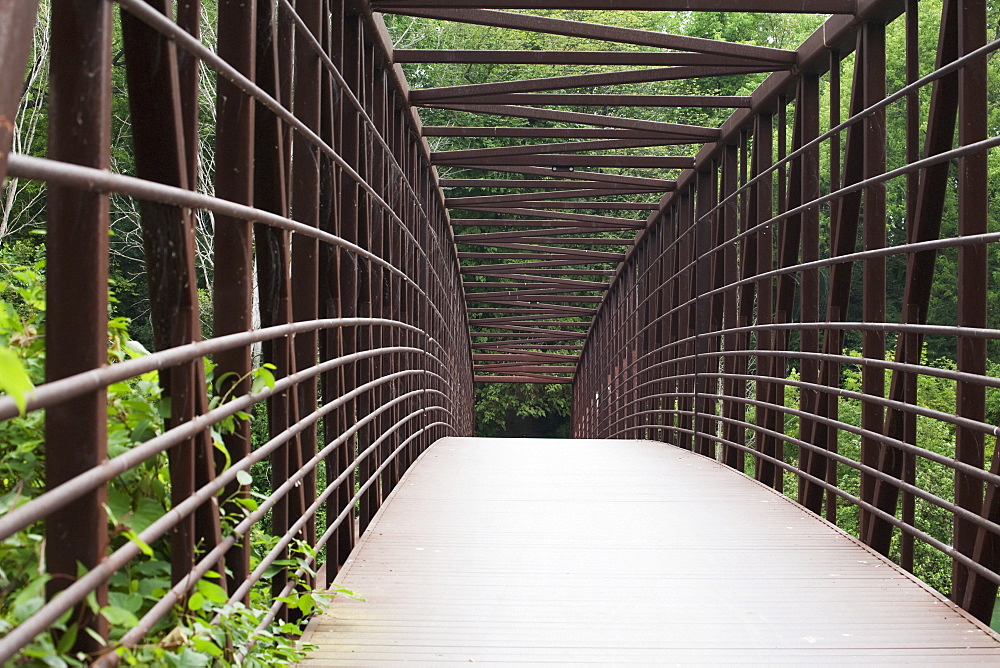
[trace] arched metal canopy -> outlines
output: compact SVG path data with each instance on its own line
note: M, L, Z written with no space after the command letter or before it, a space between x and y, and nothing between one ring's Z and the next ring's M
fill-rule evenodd
M721 137L721 129L631 117L633 108L701 108L749 110L752 97L736 95L661 95L596 92L623 85L790 71L799 64L799 52L500 10L532 9L786 12L853 15L858 5L852 0L830 0L821 2L693 0L683 2L564 0L437 1L385 0L371 4L377 12L612 43L617 51L395 49L392 61L402 64L510 64L615 67L619 69L521 80L490 81L410 91L409 102L416 107L469 113L470 122L460 127L424 125L425 138L490 138L492 147L432 152L434 166L447 173L441 180L462 260L477 382L571 383L585 335L614 275L639 235L658 214L659 198L673 192L680 171L693 169L698 150ZM497 116L512 119L505 125L495 125Z

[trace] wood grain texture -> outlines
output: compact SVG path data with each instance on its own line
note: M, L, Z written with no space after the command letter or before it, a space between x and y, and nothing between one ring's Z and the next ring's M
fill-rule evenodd
M365 599L364 603L339 595L305 638L318 646L301 666L380 665L403 661L428 665L447 663L587 663L866 665L1000 663L1000 638L938 595L808 511L759 484L708 459L659 443L630 441L445 438L430 447L388 500L335 581Z

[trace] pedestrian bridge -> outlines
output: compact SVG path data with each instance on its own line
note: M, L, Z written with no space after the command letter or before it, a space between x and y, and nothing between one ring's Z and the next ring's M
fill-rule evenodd
M1000 160L996 7L984 0L5 0L0 3L0 564L0 663L274 665L300 659L292 638L309 624L307 664L412 661L804 663L1000 662L991 624L1000 580ZM506 405L568 413L567 441L469 440ZM317 595L335 581L367 600L339 596L310 622Z

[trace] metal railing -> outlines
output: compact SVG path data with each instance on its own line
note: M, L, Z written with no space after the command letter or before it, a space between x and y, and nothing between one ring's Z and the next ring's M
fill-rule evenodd
M858 535L865 543L926 578L942 570L951 572L935 584L979 619L990 622L1000 581L1000 461L995 445L997 416L988 410L987 393L1000 387L1000 379L988 364L988 343L1000 339L1000 330L987 302L1000 235L987 225L996 208L989 198L988 161L1000 138L988 135L988 58L1000 45L986 40L986 4L944 1L941 21L919 24L919 3L860 2L855 17L833 17L797 51L797 71L772 74L751 97L750 108L734 111L717 142L707 145L664 200L615 278L582 352L574 388L575 437L654 438L696 451L755 477ZM938 46L934 68L921 76L921 41L932 31ZM841 69L853 51L853 78L848 100L841 100ZM827 130L821 133L821 99L829 100ZM899 49L887 59L887 31ZM843 101L849 102L849 119L841 121ZM887 76L899 89L887 96Z
M6 661L68 613L80 630L74 647L105 664L119 660L115 648L136 646L175 606L187 603L207 576L231 603L249 601L252 587L269 582L271 604L260 627L291 615L285 604L300 582L321 585L333 575L406 469L430 443L446 435L472 432L472 363L459 266L443 200L401 75L390 65L391 46L379 19L342 0L221 1L210 6L161 0L53 2L47 155L7 154L38 2L19 0L0 8L0 21L19 28L0 35L2 174L45 183L47 189L45 354L46 380L27 396L26 414L45 411L45 486L0 518L2 539L30 528L44 532L48 600L0 640L0 661ZM155 352L109 365L109 201L112 196L133 200L139 214ZM169 555L171 584L121 637L108 641L108 578L149 554L150 545ZM108 387L147 379L152 371L170 407L162 430L109 457ZM155 467L170 492L164 511L123 541L118 518L109 518L108 488L141 467ZM128 174L109 172L112 114L127 114L134 167ZM211 217L212 268L196 268L197 217ZM250 535L260 527L274 538L251 560ZM203 167L199 137L214 137L214 169ZM0 398L0 420L23 414L12 397ZM208 19L218 27L214 49L201 39L198 28ZM265 461L269 486L247 475ZM199 103L215 87L214 118ZM307 548L294 559L289 550L299 543ZM202 338L203 319L211 323L211 336Z

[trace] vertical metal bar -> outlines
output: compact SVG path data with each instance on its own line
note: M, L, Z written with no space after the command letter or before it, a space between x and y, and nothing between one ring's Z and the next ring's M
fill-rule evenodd
M384 61L380 59L372 72L374 88L372 97L374 132L385 140L387 133L388 106L389 100ZM394 199L387 184L391 182L391 157L382 146L376 144L373 148L373 184L384 199L391 204ZM372 279L373 317L386 317L390 312L389 305L391 290L387 284L388 274L379 266L374 266ZM382 208L377 208L372 230L372 248L374 252L391 262L386 231L389 225L389 217ZM387 495L395 485L395 468L391 462L383 471L379 484L382 494ZM391 345L388 339L389 330L381 327L373 329L373 346L380 347ZM380 386L375 395L374 403L376 407L383 405L391 398L388 394L392 387ZM374 361L374 373L377 378L385 375L390 360L381 356ZM379 462L385 462L391 453L392 439L385 440L377 455ZM391 423L387 421L387 415L382 415L376 425L375 434L380 437Z
M911 84L920 77L919 12L918 0L907 0L905 11L905 28L906 84ZM909 165L919 160L920 150L919 141L921 125L919 90L906 96L906 160ZM906 189L906 203L907 237L912 239L917 212L920 178L918 171L907 174ZM904 530L900 535L900 565L912 573L914 562L914 536ZM916 483L916 455L911 452L902 453L902 478L904 482L912 485ZM911 493L903 490L900 517L906 523L912 526L915 520L915 496ZM917 414L907 412L903 417L904 422L903 437L906 442L916 444ZM915 374L906 374L905 383L904 401L915 403L917 399L917 378ZM901 341L906 341L907 345L912 343L912 337L902 335L897 338L897 353ZM893 410L887 412L886 427L891 423ZM890 398L895 396L893 387L890 383Z
M374 296L372 289L372 265L367 259L358 259L358 317L372 317ZM368 112L373 108L371 84L374 75L373 62L373 46L362 38L361 43L360 64L361 70L359 96ZM362 193L358 215L358 239L361 246L370 250L372 246L372 235L373 203L370 195ZM371 166L373 142L371 129L365 122L360 122L359 159L355 166L362 178L370 180L372 172ZM359 530L363 533L379 507L380 490L377 482L368 487L361 497L359 515ZM378 465L377 453L373 452L363 459L359 467L361 479L368 482ZM364 359L357 364L359 386L373 380L374 367L372 359ZM366 450L377 437L373 425L367 425L358 432L358 452ZM365 326L357 329L359 350L370 350L373 346L373 327ZM358 398L357 409L359 419L373 412L374 405L372 392L366 392Z
M109 201L107 194L86 192L52 184L48 189L46 383L101 367L107 362L107 304ZM49 109L49 158L101 169L109 168L111 80L111 6L101 0L83 0L75 3L60 3L53 8ZM49 489L102 463L107 457L107 393L102 389L47 409L45 419L47 458L45 486ZM104 558L107 548L106 487L102 486L76 499L73 504L50 514L46 522L46 570L55 577L48 584L49 597L69 585L80 564L90 570ZM86 606L80 606L81 623L106 640L108 629L103 617L91 614ZM77 649L88 652L101 650L100 644L87 633L78 634ZM94 591L98 606L107 605L107 588L105 584Z
M255 116L254 161L254 204L258 208L285 216L289 213L287 128L270 112L259 107ZM290 233L259 223L254 230L261 322L264 327L292 322L290 274ZM282 77L289 59L287 40L282 40L275 18L274 0L258 0L256 43L257 47L256 72L258 85L278 100L287 96L282 91ZM275 437L297 420L297 407L293 397L294 389L273 396L267 401L269 437ZM291 341L286 337L264 343L262 349L264 361L275 365L275 377L281 378L295 373L296 368ZM289 476L290 453L298 448L298 438L294 437L270 455L272 489L282 484ZM273 534L283 534L289 525L290 495L286 495L276 501L271 513L271 530ZM282 591L287 575L282 570L272 580L272 590Z
M349 13L339 0L335 5L340 5L342 38L341 46L342 50L341 71L350 89L357 95L360 88L360 20L356 14ZM355 244L358 240L358 213L362 201L358 184L347 174L340 169L340 207L341 237ZM357 259L353 254L340 250L338 254L340 281L339 310L342 318L356 317L358 311L357 281L358 267ZM341 137L340 154L348 164L357 165L359 158L359 116L343 95L341 101ZM341 355L349 355L357 351L357 333L355 328L340 328L341 340ZM356 386L356 366L351 364L343 366L343 383L342 392L351 392ZM352 401L345 404L342 430L353 424L356 419L356 404ZM355 457L355 442L351 439L344 450L341 460L345 468ZM346 504L353 489L353 480L350 489L344 490ZM354 536L344 536L353 548ZM345 558L350 551L345 544Z
M908 223L907 240L911 243L938 239L948 187L950 165L943 163L928 168L919 174L917 193L907 193L913 199L912 218ZM952 149L958 101L958 73L953 73L934 82L926 132L925 152L928 156ZM924 252L908 255L901 316L902 323L925 324L933 285L936 253ZM958 52L958 9L955 0L944 2L937 60L937 68L954 61ZM879 469L894 477L910 481L915 479L915 457L889 445L881 445ZM916 417L914 413L891 408L886 411L884 434L894 439L916 444ZM891 381L889 395L893 400L913 404L917 402L917 374L894 370ZM898 335L895 356L897 362L914 365L920 363L923 346L923 335L906 332ZM895 512L899 488L887 482L877 481L875 488L875 503L880 509ZM912 567L912 537L904 532L900 538L900 557L902 565ZM873 548L885 554L889 552L891 531L884 527L874 534ZM902 518L912 524L915 516L913 496L903 493ZM913 148L908 146L908 159L912 159Z
M802 218L801 214L792 214L779 222L777 245L778 252L777 261L778 267L783 269L795 266L798 262L800 248ZM775 309L773 323L786 324L791 322L795 299L796 283L794 276L787 273L777 276ZM796 157L789 163L787 183L783 179L784 191L778 203L781 212L794 211L802 202L801 157ZM772 382L769 404L776 407L784 407L788 358L776 356L772 361L771 375L776 379ZM789 330L779 329L772 332L772 351L787 351L790 347ZM801 128L802 122L801 105L797 103L793 121L793 151L801 146ZM778 410L771 409L768 422L769 428L776 433L785 433L785 415ZM786 444L781 438L775 438L775 455L784 461ZM784 491L784 471L775 471L774 489ZM786 145L784 137L779 144L779 159L783 159ZM787 123L780 116L779 127L784 129ZM800 78L799 89L803 85Z
M833 48L830 53L829 88L829 127L834 128L840 124L842 96L841 91L841 59L839 50ZM829 152L830 191L840 188L841 180L841 133L837 132L830 139ZM832 452L837 451L836 432L832 427L823 427L815 423L813 428L816 432L811 440L814 445L824 447ZM836 523L838 496L829 490L825 496L825 518L832 523ZM832 235L835 222L840 220L841 200L837 199L830 203L830 219L831 236L830 249L831 255L833 250ZM838 481L838 465L833 460L827 459L825 481L836 488ZM832 399L829 393L824 392L818 399L818 408L829 416ZM835 382L839 388L839 373L835 381L831 375L823 373L829 368L829 362L820 362L820 377L828 382ZM823 340L824 352L828 349L831 337L840 335L826 329ZM827 282L828 293L833 296L832 270Z
M15 119L23 92L23 80L21 74L25 71L32 44L38 9L38 0L25 0L0 4L0 66L0 72L4 73L0 78L0 183L6 176L8 155L11 149L15 127Z
M737 199L733 199L724 205L720 213L720 226L723 241L727 243L720 259L723 267L722 285L728 287L723 294L723 328L725 332L723 343L725 354L723 361L724 374L737 375L740 357L734 354L738 349L739 336L732 330L739 326L738 288L734 285L738 279L738 246L729 242L737 236L739 212ZM720 198L724 200L732 196L738 187L739 145L728 144L723 154ZM724 401L723 414L729 420L742 420L745 415L745 406L734 399L745 397L745 382L728 377L723 384L724 395L730 399ZM744 459L744 453L734 446L723 445L722 461L728 466L741 470ZM743 445L745 430L728 421L723 427L724 440Z
M754 141L755 175L763 174L773 165L773 115L761 113L757 116ZM771 383L762 379L772 374L773 359L768 353L771 348L771 331L759 328L756 333L758 353L756 357L757 371L756 400L767 403L771 396ZM771 324L773 307L773 281L769 277L756 280L756 310L758 327ZM756 271L758 275L773 270L773 231L770 225L756 232ZM755 189L756 215L755 222L766 221L772 217L772 176L769 172L758 181ZM772 487L779 469L772 463L758 458L756 462L755 478ZM777 447L775 439L758 432L756 439L758 452L768 456L777 457ZM765 429L772 425L771 411L759 406L756 412L756 425Z
M329 292L325 295L329 316L344 317L354 313L350 294L353 289L353 271L349 265L351 257L340 249L331 249L330 268L334 275L324 274ZM350 118L353 113L343 92L335 88L332 92L330 130L338 153L346 159L352 141L350 137ZM341 73L346 74L345 67L349 53L344 37L346 17L343 0L329 0L330 58ZM332 197L329 223L331 231L343 237L345 233L345 216L350 213L344 190L352 186L349 178L338 168L334 168L332 175ZM356 529L354 513L350 512L337 530L330 561L338 568L343 565L353 548ZM336 518L349 505L355 484L353 471L327 503L327 518ZM325 422L326 441L331 441L345 431L353 422L353 403L348 403ZM328 331L326 337L327 355L333 357L353 352L348 328L336 328ZM332 456L327 479L334 479L346 470L354 458L353 439L338 447ZM328 375L323 390L330 399L348 392L350 368L342 367ZM349 276L350 284L344 284Z
M840 79L840 52L836 49L830 49L830 127L834 128L840 125L840 106L841 102ZM840 188L840 132L830 137L830 191ZM813 422L813 428L816 432L810 440L813 444L834 452L837 450L836 433L832 427L825 427ZM824 515L828 522L837 523L837 495L830 491L826 492L826 511ZM830 250L832 256L833 248L833 231L835 222L840 220L840 199L830 202ZM826 459L826 482L837 487L837 463L831 459ZM840 386L839 371L836 380L827 371L830 367L830 363L823 360L820 364L820 379L830 383L835 382L835 388ZM825 392L817 398L818 404L817 408L824 414L829 415L832 399L829 393ZM840 335L829 329L823 333L823 352L829 349L831 338ZM827 281L827 292L832 298L833 292L833 268Z
M740 243L738 251L741 277L746 281L740 289L738 295L738 326L742 328L749 327L752 323L755 304L756 286L755 282L748 280L754 275L756 264L756 234L747 234ZM756 217L756 188L746 188L749 172L753 161L753 170L757 169L757 143L754 142L753 154L749 154L750 130L745 130L741 133L740 150L739 185L741 189L739 210L740 220L739 230L742 235L755 225ZM749 359L742 355L737 357L734 372L744 376L748 371ZM749 348L750 335L745 332L737 336L736 349L744 350ZM753 455L741 453L738 458L736 468L741 472L745 471L747 458ZM738 388L738 396L745 399L748 395L748 387L746 382L741 382ZM746 444L746 428L739 427L738 443ZM745 425L747 410L745 404L740 405L740 419Z
M712 218L706 214L714 205L715 178L713 169L698 172L696 190L697 196L696 213L693 219L695 275L694 279L695 321L694 335L698 337L694 342L695 404L695 452L714 459L716 447L711 435L715 433L715 400L709 396L711 383L716 382L715 377L708 377L710 358L718 370L717 358L709 357L710 347L707 335L711 328L712 297L704 296L712 290Z
M337 318L337 277L336 248L328 244L319 244L318 307L319 318ZM339 186L333 161L324 153L320 154L320 208L319 223L322 230L337 235L339 210L338 203ZM337 117L335 106L337 102L334 79L328 72L324 72L321 81L321 128L320 135L330 147L337 146L335 122ZM329 0L323 0L322 7L324 19L322 23L323 32L321 43L331 60L338 55L333 48L333 21L330 16L332 10ZM321 363L336 357L338 351L337 332L334 327L321 332L319 340L319 358ZM339 530L328 543L325 567L328 581L332 581L341 566L339 536ZM321 402L325 404L335 400L338 394L339 369L322 373L320 380ZM326 414L322 422L323 444L327 445L339 436L340 410ZM341 474L338 457L343 447L326 456L324 464L326 482L334 480ZM333 522L340 512L338 505L341 494L339 490L326 501L325 518L327 523Z
M300 133L296 133L293 141L292 184L292 215L296 221L314 227L320 227L320 150ZM291 270L293 319L297 321L315 320L318 316L319 299L318 290L319 249L317 240L296 234L292 240L292 265ZM295 40L294 93L293 106L296 117L315 132L321 132L321 61L309 43L301 37ZM314 330L295 335L295 363L297 369L308 369L315 365L318 353L318 334ZM295 9L306 27L318 41L321 36L322 15L320 0L297 0ZM315 425L310 425L301 432L297 450L290 452L294 459L291 469L298 468L316 453L317 435ZM290 511L293 518L300 516L315 498L315 473L309 472L297 488ZM302 417L313 412L317 404L318 394L317 378L313 376L297 385L298 414ZM304 529L303 537L307 541L315 536L315 520L310 519Z
M886 87L885 54L885 24L877 21L868 21L861 27L864 44L864 103L867 108L885 97ZM863 262L863 320L867 323L884 322L886 305L886 261L884 257L868 257ZM882 249L886 243L886 188L884 183L874 183L864 188L863 232L864 250ZM886 143L885 112L883 108L870 113L864 121L864 178L869 179L882 174L886 167ZM884 397L885 381L883 369L866 365L862 368L862 392L870 397ZM862 333L862 356L868 359L883 360L885 355L885 337L883 332L867 330ZM872 402L862 401L862 428L872 433L881 433L884 419L882 406ZM874 438L862 436L861 463L874 468L878 466L879 444ZM870 503L874 500L875 477L861 473L861 499ZM870 543L874 538L871 512L861 510L861 534L866 543Z
M958 258L958 327L981 328L987 325L988 256L986 244L959 247ZM988 218L988 153L982 151L959 158L958 235L963 236L986 234ZM968 145L987 138L987 81L986 58L980 57L964 65L959 72L959 109L958 132L960 146ZM984 0L961 0L958 6L959 34L959 58L984 45L986 40L986 4ZM959 371L977 375L986 374L986 340L978 337L959 336L957 342L957 366ZM956 415L972 420L985 421L985 387L979 383L961 380L957 384ZM956 460L979 467L984 465L984 434L959 424L956 428ZM981 513L983 500L983 484L973 476L955 472L955 501L958 506L975 513ZM967 567L954 563L952 576L953 600L981 610L993 601L978 600L987 590L973 591L968 588L970 575ZM954 520L954 546L960 553L972 556L974 551L977 529L973 523L956 516Z
M806 73L801 80L796 112L800 120L800 142L805 146L819 135L820 97L819 76ZM817 205L806 210L801 214L801 262L806 263L819 260L820 232L820 211ZM819 270L814 269L801 272L800 305L801 323L814 323L819 321ZM820 196L819 151L817 147L803 154L800 164L800 200L804 203L813 201ZM800 468L821 479L826 476L826 459L813 450L800 449L799 458ZM799 501L818 514L822 513L823 490L819 486L806 484L800 477ZM819 379L818 365L815 359L804 356L799 364L801 381L816 384ZM817 353L819 349L818 330L805 328L800 332L800 350L804 353ZM799 409L807 413L816 413L819 397L816 391L802 388L800 392ZM815 437L815 429L812 420L801 420L799 432L801 437L806 440Z
M188 128L195 122L187 115L184 103L196 94L183 88L193 80L183 77L174 43L123 11L122 29L137 177L182 188L194 188L196 162L187 157L198 149ZM155 349L159 350L200 340L201 330L197 293L194 214L188 210L152 202L139 201ZM195 489L214 479L214 450L208 432L203 432L170 451L171 496L174 506L187 499ZM172 577L176 583L186 575L194 564L196 544L215 545L221 539L217 499L212 499L175 527L171 545ZM165 395L171 399L171 414L167 421L167 429L182 424L207 411L205 376L201 359L160 373ZM157 3L157 10L166 13L169 9L166 2Z
M690 339L694 332L694 306L688 305L695 293L693 261L695 254L694 223L694 184L681 194L678 209L678 239L677 266L678 276L676 305L688 304L678 311L676 340L685 342L677 349L679 355L686 358L693 356L695 348ZM689 433L694 426L693 417L695 405L691 397L695 385L691 377L695 367L693 362L688 359L679 364L679 370L683 377L678 384L679 395L678 400L679 419L678 446L687 450L692 450L692 439Z
M658 379L653 386L653 391L657 396L654 405L658 412L656 418L657 430L653 437L662 442L666 442L668 433L665 427L670 417L663 411L667 406L667 400L663 395L667 390L667 384L664 379L665 366L669 358L667 351L664 347L667 342L668 331L665 305L667 298L667 287L669 279L666 250L667 246L666 217L660 213L657 218L654 229L655 233L657 264L656 287L652 302L652 308L658 319L653 328L653 344L659 351L656 356L657 367L654 376Z
M253 273L251 224L245 220L216 216L214 247L213 334L218 336L250 330L252 326L252 305ZM221 76L218 82L216 140L216 196L246 205L253 205L254 160L254 101ZM218 54L251 80L255 78L256 30L256 6L238 0L222 0L218 7ZM216 378L228 377L232 380L219 388L220 393L239 397L250 390L251 352L248 345L216 355ZM243 535L226 555L226 562L234 583L242 583L250 572L250 551L249 535ZM239 420L236 424L234 433L224 435L224 444L233 462L250 455L250 422ZM235 481L225 488L223 513L229 515L240 512L236 499L249 498L249 490ZM217 456L217 467L225 466Z
M854 192L839 199L831 209L834 213L830 238L830 256L834 257L851 253L856 249L861 207L861 192ZM851 292L853 262L842 262L832 266L829 272L826 322L846 321ZM843 162L842 187L861 182L863 171L863 128L857 122L848 129ZM859 34L856 52L850 111L852 116L864 110L864 42ZM816 433L811 442L837 453L838 430L833 425L825 426L815 423ZM834 360L824 359L820 366L821 384L834 388L840 387L841 365ZM830 355L840 355L843 348L843 330L831 327L824 331L823 352ZM819 415L836 421L839 411L838 396L832 389L819 398ZM826 518L835 523L838 497L829 491L826 503ZM827 470L827 481L835 485L838 478L838 465L830 459ZM830 114L839 119L839 104Z

